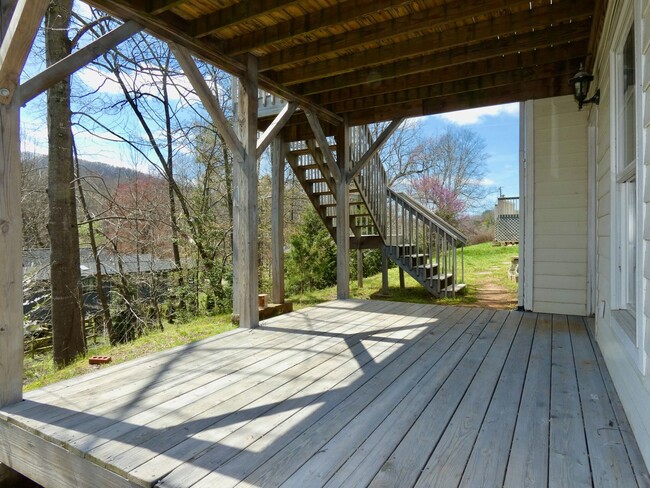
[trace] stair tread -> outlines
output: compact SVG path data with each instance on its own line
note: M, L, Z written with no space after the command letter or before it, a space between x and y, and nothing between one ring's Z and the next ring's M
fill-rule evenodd
M453 275L452 273L447 273L445 274L439 274L429 277L429 279L434 280L439 280L439 281L448 279L454 276Z

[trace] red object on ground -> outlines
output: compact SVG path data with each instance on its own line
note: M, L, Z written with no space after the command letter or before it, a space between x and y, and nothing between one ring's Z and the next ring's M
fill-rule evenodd
M93 365L96 364L103 364L110 363L112 359L110 356L93 356L89 358L89 364Z

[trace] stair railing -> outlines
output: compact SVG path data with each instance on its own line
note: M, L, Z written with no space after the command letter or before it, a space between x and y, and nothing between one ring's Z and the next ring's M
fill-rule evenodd
M359 172L355 177L354 182L369 212L375 232L384 239L386 235L387 219L387 211L388 179L378 152ZM352 127L350 137L350 157L352 161L359 161L373 143L372 135L368 125Z
M463 248L467 242L466 236L409 196L388 189L388 215L387 244L391 258L409 264L415 274L415 278L428 284L438 296L455 296L456 284L464 281L464 257ZM458 261L458 248L460 248L460 265Z

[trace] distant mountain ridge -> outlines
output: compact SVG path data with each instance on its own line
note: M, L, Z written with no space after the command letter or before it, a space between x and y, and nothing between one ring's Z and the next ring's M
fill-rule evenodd
M152 175L129 168L121 167L95 161L91 161L80 159L79 162L81 177L92 176L97 176L102 178L109 187L117 185L119 183L124 183L134 181L140 178L151 178ZM31 164L33 170L40 171L46 170L48 166L48 155L28 153L22 153L21 158L24 165L28 162ZM152 177L157 178L157 176Z

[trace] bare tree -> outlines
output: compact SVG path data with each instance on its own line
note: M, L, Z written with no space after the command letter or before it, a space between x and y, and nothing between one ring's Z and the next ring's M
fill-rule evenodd
M28 249L49 247L49 240L46 223L43 218L43 212L48 207L47 186L47 166L45 158L32 154L22 156L21 191L21 200L23 227L23 248Z
M79 251L79 241L74 184L70 98L70 83L68 77L47 92L49 173L48 179L50 254L52 301L53 350L54 360L58 367L65 366L86 351L82 311L82 296ZM68 36L71 13L71 0L65 0L51 3L46 15L46 61L49 66L71 54L71 42Z
M407 121L400 125L400 126L383 146L380 153L380 157L386 171L388 178L388 184L390 187L401 186L414 176L422 173L425 170L411 156L421 142L421 125L419 122ZM370 128L374 139L391 123L389 122L375 124Z
M480 207L484 198L495 190L485 184L485 163L489 156L485 151L486 143L476 132L464 127L448 126L443 132L436 136L429 137L420 143L410 155L413 167L419 168L418 176L411 180L419 183L421 188L427 187L431 189L435 188L438 195L444 195L448 202L454 201L452 207L468 210ZM432 196L431 201L435 201L438 197Z

